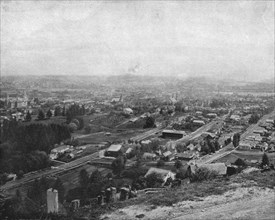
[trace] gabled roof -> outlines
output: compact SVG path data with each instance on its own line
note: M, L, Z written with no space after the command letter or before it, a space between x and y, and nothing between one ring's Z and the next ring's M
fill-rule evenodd
M169 151L167 151L163 153L163 156L166 157L171 155L172 153Z
M114 144L110 146L107 151L117 151L121 150L122 146L121 144Z
M169 173L171 172L172 173L170 170L161 169L159 168L151 167L145 175L145 177L146 177L151 174L154 173L160 174L163 178L164 177Z

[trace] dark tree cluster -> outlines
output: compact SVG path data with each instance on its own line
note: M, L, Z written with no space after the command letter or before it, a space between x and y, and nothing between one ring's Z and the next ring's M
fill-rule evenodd
M211 140L209 139L207 139L201 143L201 152L203 152L205 154L214 153L221 148L220 147L220 146L217 139Z
M156 127L155 123L155 119L152 117L147 117L145 121L145 124L143 128L149 128Z
M68 123L72 121L75 117L76 119L76 116L80 116L85 114L85 109L84 105L81 106L77 104L74 104L72 105L67 109L66 114L67 121Z
M252 114L250 118L249 119L249 124L256 124L258 122L260 118L258 114Z
M48 189L51 188L56 189L58 192L58 196L59 202L63 203L64 199L65 191L65 189L61 180L58 177L53 183L53 181L44 177L43 176L40 180L36 179L33 183L30 189L28 189L27 196L35 202L40 205L42 205L46 204L47 192Z
M3 124L3 128L1 131L0 158L0 173L8 172L6 173L14 172L16 173L21 172L25 173L31 171L41 169L49 166L48 156L47 155L51 150L55 144L59 143L62 141L70 138L70 133L67 125L53 124L32 124L26 125L19 123L14 120L9 121L5 120Z
M66 198L67 202L77 198L80 198L81 202L85 202L86 199L91 198L95 198L101 191L105 189L108 184L108 178L103 176L98 170L93 171L90 176L89 173L84 169L82 169L79 174L79 187L69 190Z
M239 145L240 139L240 134L239 133L235 133L233 136L233 145L235 148Z

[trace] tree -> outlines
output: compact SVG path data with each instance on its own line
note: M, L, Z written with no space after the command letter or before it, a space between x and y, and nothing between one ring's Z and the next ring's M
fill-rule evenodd
M260 118L258 114L253 113L249 119L249 124L256 124Z
M265 165L269 166L269 159L266 153L264 153L262 157L262 161L261 166L264 167Z
M150 117L146 117L145 124L143 128L151 128L155 126L155 119L153 117L149 116Z
M175 164L174 165L176 169L180 169L183 165L181 161L180 160L176 160Z
M81 128L80 127L80 123L78 119L74 119L70 122L73 123L77 125L77 129Z
M50 118L52 117L52 113L50 109L49 109L46 114L47 117Z
M44 120L45 118L45 114L44 114L43 110L39 110L38 115L38 120Z
M80 172L79 177L80 186L83 188L86 188L88 185L89 181L89 177L88 172L84 169L83 168Z
M65 194L65 189L63 184L61 180L59 179L61 178L57 178L52 188L57 190L58 192L58 198L61 203L63 203Z
M113 161L111 165L112 167L113 173L116 174L120 174L123 170L125 167L125 162L124 157L120 156L118 157Z
M235 162L234 164L237 166L241 166L242 167L246 166L246 164L244 160L240 158L238 158Z
M60 116L61 114L61 108L58 106L56 106L54 110L54 116Z
M240 134L239 133L235 133L233 136L233 145L235 148L239 145L240 139Z
M31 121L31 115L29 111L28 111L26 115L26 119L27 121Z
M77 125L75 123L71 123L70 122L69 127L70 132L73 132L77 130Z
M165 161L160 159L161 160L158 160L156 165L158 166L156 167L161 167L165 165Z
M66 109L64 105L62 111L62 116L66 116Z

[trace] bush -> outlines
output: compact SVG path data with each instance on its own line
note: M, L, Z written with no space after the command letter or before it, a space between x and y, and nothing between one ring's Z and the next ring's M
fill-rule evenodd
M210 180L216 178L218 174L214 171L210 171L209 169L202 167L198 168L197 167L195 174L192 174L190 180L192 182L200 182L206 180Z
M87 127L86 125L84 129L86 134L89 134L91 131L91 126L89 124Z
M157 167L161 167L165 165L165 161L163 160L158 160L157 165Z
M147 187L152 188L156 188L161 187L161 186L163 182L163 180L160 174L154 173L149 174L146 178L146 181Z
M234 164L238 166L242 166L242 167L246 166L246 165L245 161L240 158L238 158L235 162Z
M78 127L77 126L75 123L70 123L69 126L70 133L71 131L72 133L77 130Z

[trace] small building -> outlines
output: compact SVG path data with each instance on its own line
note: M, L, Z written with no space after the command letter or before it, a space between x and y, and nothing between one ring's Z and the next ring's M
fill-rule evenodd
M209 118L216 118L217 116L217 114L215 113L208 113L206 116Z
M274 124L275 122L275 120L273 119L266 119L266 123Z
M197 116L201 116L203 113L200 111L196 111L195 114Z
M205 125L205 122L202 120L193 120L193 124L198 126L202 126Z
M51 188L47 190L47 213L58 213L59 209L58 198L58 191L52 188Z
M151 167L147 172L145 175L145 178L149 175L153 173L159 174L162 178L163 180L163 184L161 185L164 185L168 179L169 178L171 178L173 181L175 178L176 174L172 172L169 170L162 169L158 168Z
M66 153L70 153L73 149L73 147L69 145L62 145L60 146L55 148L51 150L50 154L49 155L50 159L54 160L58 158L60 156Z
M163 159L167 161L169 161L173 159L174 159L174 157L171 151L167 151L163 153Z
M187 134L183 131L173 130L163 130L162 133L162 137L165 138L179 138L177 139L181 138Z
M128 121L131 122L135 122L140 118L136 117L134 118L132 118Z
M120 144L115 144L111 145L107 150L106 149L105 156L110 157L115 157L115 158L122 154L122 145Z
M195 155L193 152L186 152L182 153L178 153L176 154L176 158L180 160L184 160L189 161L193 159Z

